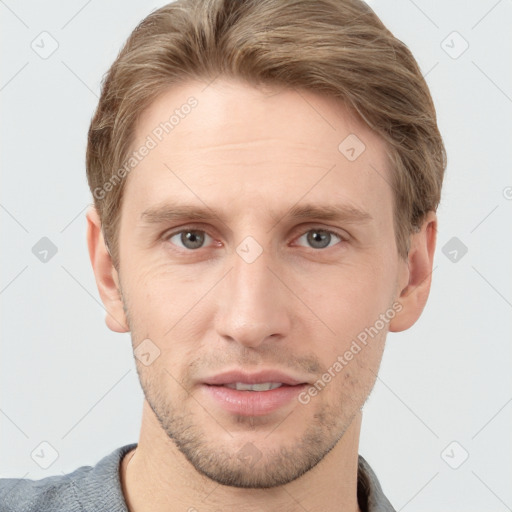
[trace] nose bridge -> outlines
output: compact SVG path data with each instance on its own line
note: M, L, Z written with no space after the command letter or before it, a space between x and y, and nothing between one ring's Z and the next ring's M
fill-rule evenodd
M269 292L272 275L268 268L270 261L267 253L263 253L254 260L250 262L242 257L238 253L234 260L234 267L232 273L230 286L232 287L233 298L238 302L240 306L246 305L252 307L257 307L263 311L262 307L265 303L269 303L268 299L271 299Z
M272 258L270 252L257 247L254 240L247 239L238 246L236 251L233 255L233 266L223 285L222 296L219 306L217 326L218 334L227 339L234 340L242 344L255 347L273 335L277 337L285 335L289 328L290 321L279 285L275 277L268 267L272 267Z

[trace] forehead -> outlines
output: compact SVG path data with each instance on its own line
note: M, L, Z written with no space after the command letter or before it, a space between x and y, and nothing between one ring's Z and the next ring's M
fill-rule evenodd
M288 208L307 196L308 202L344 203L367 210L374 216L382 215L378 208L392 209L391 177L384 142L339 101L307 91L267 87L256 88L238 81L217 79L211 84L192 82L172 87L158 98L142 115L136 127L133 150L138 151L144 145L151 147L129 175L125 191L126 204L140 213L155 204L161 204L172 197L174 203L180 198L242 210L249 205L275 211Z

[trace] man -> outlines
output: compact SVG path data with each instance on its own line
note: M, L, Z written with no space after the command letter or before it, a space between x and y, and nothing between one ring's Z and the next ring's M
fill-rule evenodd
M145 397L139 442L117 449L93 467L83 467L70 474L35 481L6 479L0 485L3 511L127 511L132 512L245 510L252 511L392 511L374 472L358 451L363 406L375 383L387 333L409 329L421 315L429 293L445 154L428 88L412 55L362 2L339 0L180 0L150 14L132 34L105 79L99 105L88 133L87 174L95 205L87 212L89 253L110 330L131 333L136 365Z

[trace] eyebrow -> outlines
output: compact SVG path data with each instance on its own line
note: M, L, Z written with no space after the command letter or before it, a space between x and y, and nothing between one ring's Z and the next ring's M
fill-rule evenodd
M373 220L373 217L367 212L354 206L348 205L314 205L306 204L301 206L296 205L290 209L284 217L289 217L293 219L316 218L326 220L341 220L349 222L367 222Z
M344 204L328 205L305 204L303 205L295 205L283 214L280 215L274 212L270 212L271 216L276 219L280 219L278 223L286 219L316 219L330 221L342 221L352 223L365 223L374 219L368 212L351 205ZM222 215L207 207L201 207L190 205L179 205L165 204L149 208L142 212L140 217L144 224L160 224L177 221L185 219L199 221L205 221L214 219L218 219L222 220Z

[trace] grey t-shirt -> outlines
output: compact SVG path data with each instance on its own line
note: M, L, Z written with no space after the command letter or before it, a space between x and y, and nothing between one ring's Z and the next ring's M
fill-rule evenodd
M10 478L0 479L0 512L129 512L122 491L120 479L120 463L124 455L137 446L137 442L118 448L103 458L94 466L83 466L68 474L52 476L37 480ZM363 457L359 454L358 481L358 501L362 512L396 512L383 493L375 474Z

